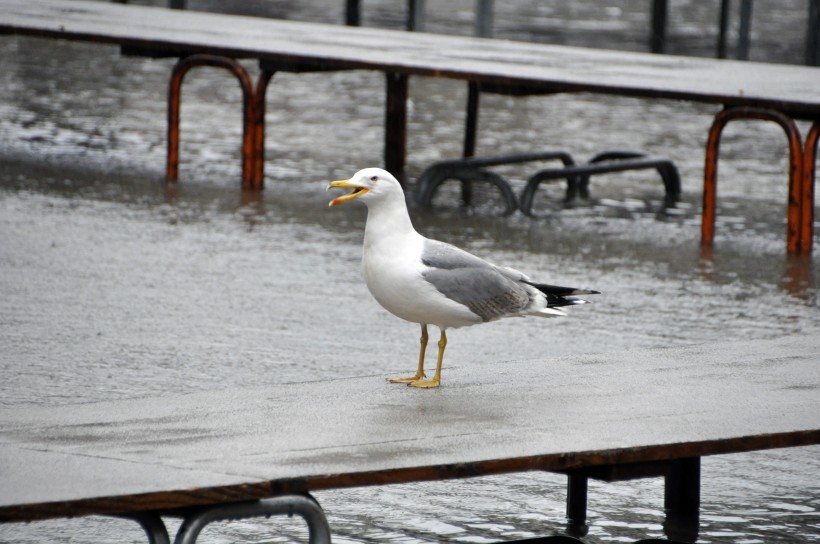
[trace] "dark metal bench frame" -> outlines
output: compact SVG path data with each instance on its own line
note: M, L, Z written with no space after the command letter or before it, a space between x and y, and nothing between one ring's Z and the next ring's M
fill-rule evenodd
M567 167L563 169L546 169L538 172L529 178L520 198L520 209L526 215L532 215L532 204L539 185L544 182L560 179L567 179L567 193L565 199L568 202L576 198L590 198L589 185L591 176L597 174L646 169L656 169L660 175L665 189L664 207L674 207L681 197L681 181L677 168L671 159L664 157L647 155L637 151L606 151L595 156L587 164Z
M663 477L665 481L664 502L666 517L664 524L664 532L669 538L683 542L693 542L697 539L699 524L701 465L701 457L692 457L652 463L610 465L565 471L568 477L567 488L567 533L574 536L585 536L588 530L586 523L588 482L590 478L608 482L625 481L642 478Z
M434 194L443 183L449 179L456 179L462 182L461 193L461 201L468 206L472 200L471 183L476 182L486 182L496 186L499 190L506 203L504 214L510 214L519 208L519 202L509 182L504 177L486 168L506 164L518 164L528 162L552 160L560 160L567 168L575 164L573 157L565 150L546 150L541 152L522 153L503 156L471 157L460 159L438 162L425 169L418 179L417 184L417 201L423 207L431 207Z
M221 504L193 509L187 509L183 515L183 522L180 526L174 540L174 544L195 544L202 530L212 522L262 517L269 517L275 515L300 516L307 523L310 544L330 544L331 540L330 528L322 508L310 494L303 495L288 495L253 501ZM138 512L119 515L118 517L135 521L141 526L146 534L149 544L170 544L170 538L164 522L159 512Z
M470 205L472 200L471 187L472 182L485 182L497 186L506 205L503 214L508 215L519 209L526 215L532 215L532 204L539 185L544 182L566 178L567 184L565 202L570 202L577 198L589 198L589 184L591 176L596 174L645 169L656 169L660 175L665 189L664 207L674 207L681 197L681 182L678 170L670 158L647 155L636 151L616 150L599 153L586 164L577 165L568 151L562 150L546 150L541 152L523 153L500 156L474 157L438 162L425 169L417 181L417 200L420 206L427 208L431 207L435 193L444 182L450 179L456 179L462 182L461 200L464 205ZM563 163L563 167L544 169L530 177L519 199L508 182L504 177L486 168L506 164L515 164L556 159Z
M663 477L665 481L664 507L666 512L664 531L671 540L639 540L634 544L662 542L670 544L693 542L697 539L699 526L701 463L700 456L648 463L625 463L562 471L567 477L566 514L566 535L538 537L513 541L528 544L551 544L584 543L578 539L588 533L587 518L588 483L589 478L610 482L656 477ZM212 522L263 517L267 518L275 515L300 516L307 523L310 544L329 544L331 540L330 528L323 510L312 494L306 493L298 495L285 495L262 500L219 504L196 508L187 508L180 512L160 512L150 511L123 513L115 517L136 521L146 534L148 544L170 544L170 537L162 516L182 516L183 520L174 539L174 544L195 544L202 530Z

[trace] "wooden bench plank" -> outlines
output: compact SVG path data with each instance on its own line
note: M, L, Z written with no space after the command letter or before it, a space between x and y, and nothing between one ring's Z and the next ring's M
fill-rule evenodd
M204 392L190 395L51 407L21 406L0 410L0 521L16 521L96 513L169 509L313 490L466 477L533 470L563 471L568 469L636 463L820 443L820 373L820 339L804 336L768 341L682 347L452 368L447 385L436 391L421 391L386 383L381 376Z
M253 58L316 69L362 69L469 80L507 88L521 88L544 92L591 92L640 97L671 98L728 105L765 107L809 117L820 116L820 71L816 68L599 50L518 42L288 21L97 2L49 0L6 0L0 30L6 32L100 42L145 49L169 49L175 52L209 53L239 58Z

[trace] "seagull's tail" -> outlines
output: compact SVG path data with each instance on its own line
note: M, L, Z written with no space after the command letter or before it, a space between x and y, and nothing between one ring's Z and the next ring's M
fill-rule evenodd
M541 284L525 282L541 291L547 298L548 308L553 308L557 307L574 305L587 303L587 301L574 296L581 295L600 294L599 291L592 290L558 286L546 284Z

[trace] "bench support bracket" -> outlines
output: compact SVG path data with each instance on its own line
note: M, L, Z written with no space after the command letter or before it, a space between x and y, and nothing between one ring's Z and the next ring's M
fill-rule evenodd
M311 495L287 495L255 501L213 505L186 511L183 522L178 529L174 544L195 544L202 530L209 524L214 522L276 515L301 516L308 526L309 540L310 544L330 544L331 540L330 528L322 508ZM138 512L119 515L117 517L134 520L141 525L147 535L149 544L171 544L166 527L159 512Z
M242 155L242 179L243 189L253 189L254 168L256 151L254 126L257 121L254 89L250 76L243 66L231 58L207 54L196 54L180 59L173 68L169 86L168 101L168 146L166 170L166 176L169 181L178 181L180 135L179 137L181 89L183 78L190 69L201 66L208 66L226 69L238 79L243 95L243 132Z
M567 523L566 532L573 536L586 536L588 529L586 524L587 514L587 490L589 478L610 482L621 481L651 477L665 477L664 507L666 512L664 531L671 541L680 542L693 542L697 541L699 521L701 468L700 457L693 457L648 463L612 465L570 470L565 472L568 476L567 497Z
M806 151L804 151L799 130L794 121L789 115L775 110L749 107L731 107L723 110L716 115L710 129L707 142L704 175L703 208L701 230L701 244L710 246L714 239L716 208L717 176L720 140L723 129L730 121L739 119L772 121L780 125L786 134L789 146L789 172L787 214L787 252L792 253L810 252L812 245L811 225L813 204L814 162L816 152L818 127L816 122L806 141Z

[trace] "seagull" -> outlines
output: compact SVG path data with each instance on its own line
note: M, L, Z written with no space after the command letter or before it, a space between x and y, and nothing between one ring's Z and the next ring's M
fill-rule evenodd
M368 212L363 243L362 271L368 289L377 302L393 315L421 326L420 352L416 374L408 377L387 378L389 382L400 383L419 388L434 388L439 387L448 329L475 325L507 317L524 316L555 317L567 315L560 307L585 303L576 295L599 294L598 291L535 283L522 273L512 268L497 266L455 246L427 238L418 233L412 225L401 184L389 172L378 168L365 168L349 179L330 182L327 188L344 188L352 191L330 201L329 207L357 199L366 204ZM424 361L428 338L428 324L439 328L438 356L434 377L425 380Z

